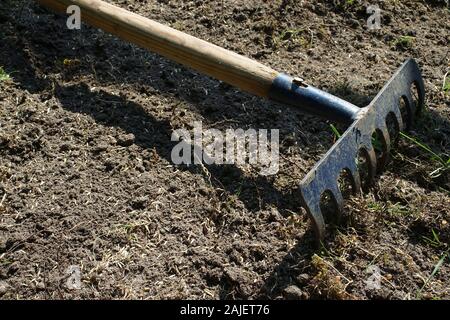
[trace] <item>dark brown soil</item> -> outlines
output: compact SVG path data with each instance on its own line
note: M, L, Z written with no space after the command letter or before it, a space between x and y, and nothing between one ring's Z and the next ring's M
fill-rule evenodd
M29 0L0 2L0 64L12 79L0 82L0 295L1 299L118 298L166 299L179 298L209 299L224 298L446 299L450 298L449 240L450 236L450 191L447 167L434 177L429 174L445 165L417 144L403 138L392 152L393 161L369 192L349 200L344 223L334 227L324 246L317 250L308 220L300 208L297 190L300 179L335 141L330 124L286 107L261 100L85 25L80 32L65 29L65 17L53 14ZM450 70L450 12L444 1L372 1L382 8L382 29L370 32L366 27L366 4L361 1L241 1L181 1L113 0L115 4L260 61L280 71L302 76L311 83L364 107L405 59L413 56L421 66L427 89L426 110L409 134L447 162L450 132L449 92L443 90L444 75ZM280 173L271 177L259 176L257 168L245 166L174 166L170 159L172 130L190 127L196 119L213 128L280 128L281 154ZM80 266L83 284L80 290L68 290L66 269L71 265ZM370 266L379 267L381 274L381 289L367 288Z

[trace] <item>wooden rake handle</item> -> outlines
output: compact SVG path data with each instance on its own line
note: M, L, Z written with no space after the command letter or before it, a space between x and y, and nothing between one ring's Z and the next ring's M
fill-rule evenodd
M151 20L100 0L36 0L42 5L59 12L66 12L69 6L76 5L81 9L81 19L90 24L125 40L136 44L182 64L253 94L288 105L296 107L304 112L334 121L349 124L356 120L360 109L352 104L306 84L303 81L278 72L258 62Z
M87 23L119 37L129 42L133 43L157 53L165 57L246 91L262 97L268 97L272 83L279 73L268 67L258 62L225 49L151 20L100 0L37 0L42 5L58 12L65 12L70 5L76 5L80 7L82 20Z

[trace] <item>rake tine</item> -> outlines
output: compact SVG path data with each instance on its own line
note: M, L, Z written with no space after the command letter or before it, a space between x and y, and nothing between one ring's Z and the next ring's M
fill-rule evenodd
M378 136L380 140L381 138L382 152L382 156L376 160L379 162L377 164L377 169L379 173L383 171L389 161L390 156L389 154L391 147L390 136L386 125L383 126L378 128Z
M372 145L367 151L368 159L368 172L369 170L368 177L368 185L371 186L373 185L375 180L377 169L377 159L375 151Z
M344 209L344 199L341 191L336 181L335 187L331 190L330 190L334 198L334 200L336 207L338 218L339 219L342 217Z
M400 108L400 99L396 101L395 100L394 105L395 107L391 110L389 111L388 115L390 114L394 116L392 117L391 117L395 122L394 124L396 133L405 129L405 124L403 120ZM393 142L395 141L390 141Z
M325 223L321 208L320 207L320 196L318 200L318 201L308 203L304 202L303 203L304 199L305 198L301 197L303 204L302 206L304 207L309 217L312 222L312 225L317 238L321 240L325 237Z
M361 179L360 174L355 161L355 165L353 168L349 168L352 180L352 192L353 194L357 194L360 192L361 188Z
M406 125L404 129L408 131L410 130L413 124L414 117L415 111L416 108L415 108L412 97L409 91L403 96L403 97L405 101L406 111L407 109L407 114Z

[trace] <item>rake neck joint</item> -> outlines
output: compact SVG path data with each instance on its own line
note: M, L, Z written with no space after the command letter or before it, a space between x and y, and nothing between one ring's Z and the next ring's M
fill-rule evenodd
M349 125L355 121L360 108L342 99L309 85L305 84L301 79L295 78L285 74L280 74L273 80L269 95L270 99L281 103L297 107L304 112L318 116L325 119Z

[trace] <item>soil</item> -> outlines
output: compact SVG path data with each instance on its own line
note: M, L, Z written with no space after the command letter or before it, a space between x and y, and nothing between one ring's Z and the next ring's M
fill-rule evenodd
M328 122L303 114L298 110L257 98L83 24L82 30L67 30L65 16L52 13L29 0L19 1L5 0L0 3L0 65L11 78L0 82L0 299L185 299L257 299L450 299L450 194L448 163L450 129L449 90L443 89L444 75L449 72L450 11L445 1L371 1L382 9L381 29L370 32L366 26L368 3L360 1L253 1L231 0L224 1L120 0L107 1L265 63L277 70L300 76L310 83L361 106L366 106L405 59L413 56L421 66L427 90L426 109L409 133L418 143L402 138L391 152L391 162L370 190L347 200L343 223L327 226L331 230L324 244L318 248L308 219L299 205L298 186L303 176L336 140ZM193 121L202 121L204 126L221 130L232 128L272 128L280 130L280 171L275 176L260 176L258 168L246 165L176 166L171 161L173 129L192 128ZM70 266L76 266L81 272L81 289L68 286ZM376 277L379 269L380 287L367 285Z

